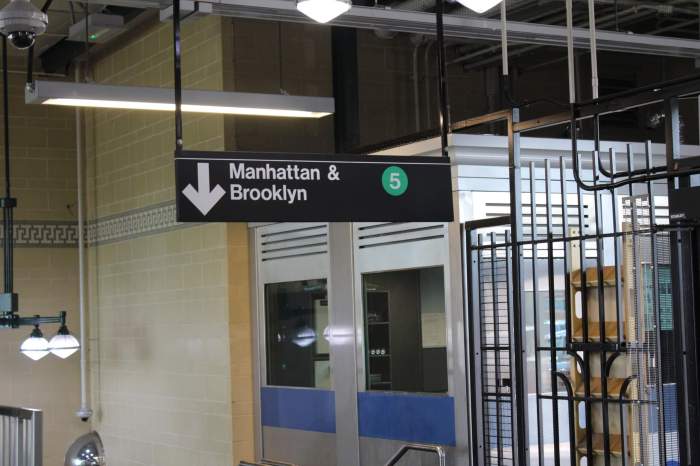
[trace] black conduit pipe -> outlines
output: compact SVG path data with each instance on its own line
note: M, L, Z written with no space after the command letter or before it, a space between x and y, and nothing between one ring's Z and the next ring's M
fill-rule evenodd
M5 161L4 159L5 179L5 196L1 202L3 210L3 219L4 235L3 239L4 261L4 292L10 295L13 291L13 209L16 205L16 200L11 197L10 172L10 152L9 109L9 95L7 38L3 36L2 52L3 64L3 102Z

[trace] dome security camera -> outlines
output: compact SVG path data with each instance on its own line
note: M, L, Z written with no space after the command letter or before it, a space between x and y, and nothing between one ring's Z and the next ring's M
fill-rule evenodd
M48 23L48 16L32 4L30 0L11 0L9 4L0 11L0 33L6 36L15 47L19 49L25 49L30 47L34 44L36 36L43 34L46 30Z

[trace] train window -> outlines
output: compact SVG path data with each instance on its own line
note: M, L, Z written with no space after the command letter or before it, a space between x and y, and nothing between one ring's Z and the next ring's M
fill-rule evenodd
M442 267L364 274L363 279L367 389L374 390L443 393L447 392L447 357L444 276Z
M267 360L267 385L321 388L329 389L331 385L331 371L329 357L328 329L329 319L327 284L325 279L319 279L269 284L265 286L266 338Z

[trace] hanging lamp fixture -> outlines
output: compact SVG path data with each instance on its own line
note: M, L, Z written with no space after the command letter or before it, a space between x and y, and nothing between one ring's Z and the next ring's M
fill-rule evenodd
M296 6L299 11L315 21L324 24L349 11L352 6L351 0L296 0Z
M35 326L29 336L20 346L20 352L36 362L51 353L61 358L66 358L78 350L80 346L77 340L71 335L66 325L66 311L61 311L57 316L47 316L35 315L31 317L22 317L18 314L19 306L18 294L13 291L13 270L14 226L13 213L18 201L11 194L10 163L9 99L7 37L2 35L3 85L4 147L5 195L0 200L0 205L3 213L4 291L0 296L0 328L7 328L16 329L22 326ZM48 342L40 329L40 324L60 324L59 333Z
M461 4L466 7L479 14L481 14L489 10L505 0L456 0Z

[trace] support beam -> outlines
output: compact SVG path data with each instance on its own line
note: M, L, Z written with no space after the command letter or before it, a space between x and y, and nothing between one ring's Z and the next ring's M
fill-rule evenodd
M354 5L352 9L334 21L332 25L366 29L380 28L395 31L431 35L435 35L434 18L433 13L358 6ZM659 36L639 35L608 31L598 31L598 50L607 51L693 58L700 57L700 41ZM307 18L296 10L294 2L283 0L219 0L213 4L213 13L217 15L278 21L308 22ZM490 40L496 42L501 41L501 22L497 19L476 18L458 15L444 15L445 37L469 40ZM565 47L567 42L567 32L565 27L552 25L516 22L510 21L507 26L509 44L532 44ZM588 29L575 28L573 32L573 40L575 48L586 49L590 47Z

